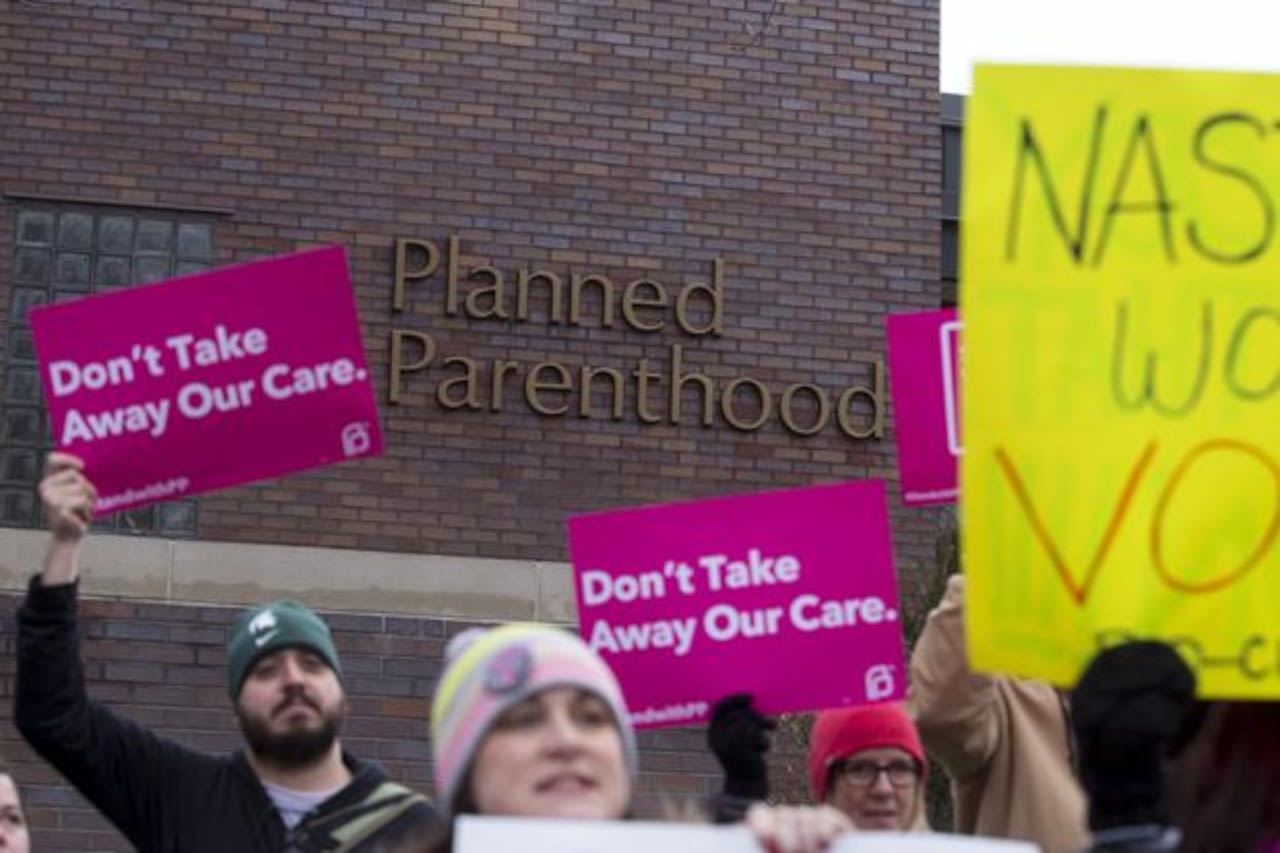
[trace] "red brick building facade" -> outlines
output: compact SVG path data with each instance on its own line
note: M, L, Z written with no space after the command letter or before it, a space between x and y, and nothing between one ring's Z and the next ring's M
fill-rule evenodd
M238 744L223 686L222 645L232 606L288 592L332 612L354 699L349 741L408 781L428 788L427 708L446 635L465 623L516 617L573 621L564 539L565 518L586 510L867 477L885 478L897 503L892 419L884 370L884 314L938 307L940 184L937 0L776 0L563 2L546 0L195 3L32 0L0 7L0 192L0 334L4 395L0 407L0 570L6 615L39 554L38 514L30 492L47 445L24 312L32 305L333 242L347 246L387 444L385 456L105 520L87 555L85 629L93 693L186 742L219 750ZM19 743L6 720L0 747L24 777L41 850L117 849L122 842ZM700 795L716 782L698 733L674 731L644 738L644 791ZM894 510L895 552L905 587L934 556L935 513ZM12 696L12 616L5 615L0 700Z

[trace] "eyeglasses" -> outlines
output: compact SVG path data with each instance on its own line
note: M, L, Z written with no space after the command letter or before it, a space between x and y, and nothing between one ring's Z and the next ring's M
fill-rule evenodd
M907 787L915 784L919 777L919 769L915 763L907 760L895 760L883 764L867 760L847 760L834 764L833 772L844 777L853 785L859 787L872 786L882 772L886 774L891 785L895 787Z

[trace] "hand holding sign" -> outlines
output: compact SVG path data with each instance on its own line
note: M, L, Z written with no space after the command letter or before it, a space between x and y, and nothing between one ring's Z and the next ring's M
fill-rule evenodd
M882 483L870 481L587 515L570 520L570 548L576 573L580 629L587 642L610 663L625 688L634 724L644 727L705 721L712 702L729 694L750 690L765 714L899 698L902 694L902 639ZM837 671L818 662L840 660Z
M51 533L55 543L77 543L87 533L92 520L96 490L83 474L83 463L77 457L55 452L46 457L44 477L38 486L45 515L49 522Z
M44 476L39 485L43 509L50 526L51 538L42 565L40 581L43 586L54 586L73 583L78 576L78 561L81 544L90 527L97 494L93 484L85 477L81 460L70 455L53 452L46 459Z

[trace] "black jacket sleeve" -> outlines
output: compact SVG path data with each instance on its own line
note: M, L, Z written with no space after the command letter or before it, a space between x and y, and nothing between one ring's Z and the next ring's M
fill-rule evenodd
M87 697L76 622L77 584L42 586L38 577L31 581L26 599L18 610L17 676L15 694L15 723L22 736L141 851L161 849L175 828L166 824L173 811L166 803L180 787L189 787L203 768L205 757L156 735Z
M730 824L739 823L745 820L746 814L752 806L758 802L764 802L764 798L757 798L749 796L738 796L723 790L712 795L709 799L709 807L713 822L717 824Z

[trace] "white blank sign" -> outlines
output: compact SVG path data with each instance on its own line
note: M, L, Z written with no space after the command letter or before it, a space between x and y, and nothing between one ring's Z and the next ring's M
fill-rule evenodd
M656 851L688 853L760 853L761 849L747 830L741 826L727 827L686 823L662 823L631 821L583 821L541 820L464 816L457 818L454 851L458 853L649 853ZM945 834L855 833L848 835L830 848L830 853L1036 853L1039 848L1032 844Z

